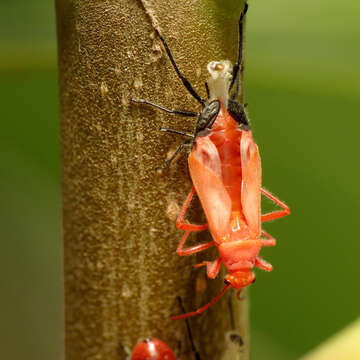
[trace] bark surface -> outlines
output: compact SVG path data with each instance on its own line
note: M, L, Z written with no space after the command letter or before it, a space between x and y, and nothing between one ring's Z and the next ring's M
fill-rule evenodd
M126 359L126 348L132 349L142 338L153 337L160 338L176 351L181 340L180 359L192 359L184 321L170 322L169 315L181 313L175 297L181 294L187 311L193 310L209 301L223 287L223 279L207 280L204 269L192 269L194 263L214 258L216 253L209 251L200 256L179 257L174 253L183 233L175 228L175 220L191 186L185 152L168 170L156 171L182 140L174 135L158 133L161 126L192 132L194 128L194 119L171 116L147 107L130 103L130 97L145 99L169 107L199 111L199 105L187 92L177 77L151 26L158 26L169 45L180 69L201 95L205 97L206 64L212 60L235 59L237 51L237 20L244 2L199 0L171 1L171 11L168 0L140 1L129 0L103 1L56 0L58 31L61 117L63 214L65 313L65 352L67 360ZM246 345L235 345L224 335L232 328L228 303L230 292L202 315L190 320L196 344L203 359L246 359L248 355L247 301L234 300L235 326ZM194 201L188 218L193 222L205 221L199 202ZM209 234L198 234L194 241L209 241Z

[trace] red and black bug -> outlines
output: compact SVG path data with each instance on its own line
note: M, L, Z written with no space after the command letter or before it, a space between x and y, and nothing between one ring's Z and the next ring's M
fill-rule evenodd
M170 347L166 344L160 340L156 339L145 339L136 345L132 353L130 360L176 360L176 357Z
M158 339L145 339L136 345L131 355L130 360L177 360L176 356L170 347L165 343ZM188 319L186 319L186 326L189 339L194 360L201 360L199 353L194 343L191 328ZM182 312L185 313L181 297L177 297L180 307Z
M253 139L250 125L244 105L237 100L240 90L240 72L243 68L243 20L248 8L246 3L238 23L239 31L238 59L232 68L230 61L211 61L207 67L210 77L206 83L207 101L200 97L189 82L180 72L165 40L155 27L155 31L162 42L174 69L188 91L200 104L202 108L199 113L185 110L171 110L144 100L131 100L138 103L143 103L172 114L189 117L197 117L194 135L163 127L162 131L181 135L187 138L177 149L171 158L165 162L164 167L168 166L178 153L189 146L191 150L188 160L189 170L193 185L175 225L185 232L177 249L177 254L181 256L194 254L214 246L218 247L219 255L214 261L201 263L196 266L206 266L208 278L216 278L222 263L229 272L224 279L225 285L221 292L210 302L194 312L172 317L173 320L189 317L200 313L216 302L229 287L236 289L240 295L240 290L255 281L255 274L251 271L255 266L267 271L272 271L272 266L258 255L262 246L274 246L276 242L273 237L260 228L262 223L280 218L289 214L289 208L272 194L261 187L261 163L258 148ZM201 225L190 224L183 221L187 209L195 192L199 198L208 223ZM185 242L191 232L201 231L210 229L213 241L185 248ZM261 216L261 193L283 208Z

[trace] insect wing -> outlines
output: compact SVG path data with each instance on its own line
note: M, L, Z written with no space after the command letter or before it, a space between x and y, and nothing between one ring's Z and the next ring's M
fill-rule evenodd
M259 236L260 232L261 216L261 161L257 145L254 142L250 131L244 131L241 138L240 148L240 152L242 168L242 185L241 200L244 214L248 225L256 237Z
M209 224L210 229L215 241L222 238L227 232L231 214L231 200L222 180L221 171L221 163L218 150L208 136L197 138L195 146L188 159L190 173L192 180Z

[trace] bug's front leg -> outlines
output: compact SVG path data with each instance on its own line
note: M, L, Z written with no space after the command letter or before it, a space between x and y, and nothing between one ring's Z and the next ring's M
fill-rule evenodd
M220 257L215 260L211 262L209 261L205 261L201 263L194 265L194 268L198 268L204 266L208 267L207 268L207 274L210 279L214 279L218 274L220 269L221 263L221 259Z
M271 246L275 246L276 244L276 239L269 234L263 230L262 229L261 234L266 238L264 239L260 239L262 244L262 246L267 246L267 247Z
M262 258L257 256L255 260L255 266L268 272L272 271L273 268L272 265Z
M162 106L151 102L146 100L141 99L137 99L131 98L131 101L135 103L137 103L149 105L155 108L168 113L181 116L188 117L198 117L199 115L199 113L194 112L186 110L178 109L168 109Z

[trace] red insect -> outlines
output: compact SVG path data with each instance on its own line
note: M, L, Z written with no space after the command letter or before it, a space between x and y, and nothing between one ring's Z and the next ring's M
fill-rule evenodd
M168 345L160 340L156 339L145 339L136 345L132 353L130 360L177 360L175 355ZM186 318L186 326L191 346L191 350L193 354L195 360L201 360L198 352L195 346L191 330L190 325ZM184 314L185 312L181 298L177 297L181 309Z
M155 29L163 44L175 70L187 89L202 106L202 111L198 113L182 110L169 110L155 104L142 100L132 101L148 104L172 114L197 117L198 118L194 135L171 129L161 129L165 131L180 134L189 138L176 150L174 154L163 166L167 166L185 146L191 146L192 149L188 159L189 171L194 185L188 196L175 225L185 231L177 249L177 254L181 256L194 254L214 246L218 248L219 256L215 261L202 263L195 266L207 266L208 278L216 278L222 263L230 271L225 278L225 285L221 292L210 302L196 311L172 317L174 321L199 314L216 302L230 286L238 291L255 281L255 276L251 271L255 266L267 271L272 271L272 265L258 256L261 246L274 246L276 242L273 237L261 229L261 223L280 218L289 214L289 208L273 195L261 187L261 164L258 148L253 139L244 104L237 101L240 89L239 71L242 67L243 19L247 9L247 4L239 19L239 41L238 60L232 69L229 61L210 62L207 67L211 77L206 84L208 97L206 101L199 96L184 76L179 71L167 44L159 32ZM184 215L196 190L207 219L207 224L195 225L183 221ZM213 238L210 242L184 248L185 241L191 232L200 231L210 229ZM261 216L261 193L279 205L283 209Z
M131 360L176 360L176 357L171 349L165 343L160 340L156 339L145 339L136 345L131 356Z

